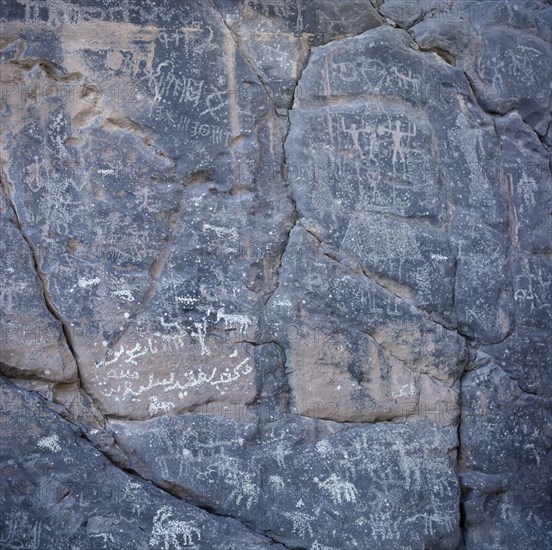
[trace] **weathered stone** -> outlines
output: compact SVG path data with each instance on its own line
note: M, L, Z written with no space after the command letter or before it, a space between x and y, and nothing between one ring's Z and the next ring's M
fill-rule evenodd
M39 129L31 116L6 147L8 178L23 185L13 200L42 258L40 268L49 281L49 292L61 315L71 321L72 340L80 363L83 382L107 414L139 417L188 408L216 399L244 404L255 396L255 378L249 347L236 342L253 340L263 294L272 285L270 270L278 251L283 217L290 213L279 178L282 138L265 93L215 11L182 5L173 15L150 16L152 24L144 30L132 21L142 15L130 13L128 23L105 21L100 26L83 21L69 32L36 36L10 65L23 86L39 93L36 105L18 94L8 95L8 124L25 108L51 122ZM39 56L46 40L57 46L56 64L45 65ZM38 172L29 172L37 164L32 156L42 142L47 142ZM55 87L61 81L68 81L75 101L67 100L64 87ZM42 97L51 84L60 93ZM60 15L53 10L46 15L51 23ZM174 47L181 42L188 45L180 55ZM190 27L182 30L179 21L188 19ZM24 151L12 162L11 150ZM237 83L249 82L236 94Z
M0 109L1 351L0 547L45 550L138 548L223 550L272 547L316 550L361 549L551 548L550 492L552 353L552 226L551 1L239 0L188 1L0 0Z
M109 462L78 434L78 430L47 409L42 399L0 382L0 438L0 476L2 480L0 523L0 543L6 548L52 548L67 550L77 547L85 549L112 548L128 549L141 548L160 549L187 547L209 550L220 547L221 540L227 549L264 548L272 541L253 533L235 520L213 515L184 503L149 483L122 471Z
M370 421L430 413L439 422L446 425L454 422L457 414L457 382L465 358L463 342L457 334L432 321L429 316L415 309L411 304L378 285L361 272L347 269L338 261L311 235L298 225L291 234L280 276L280 285L269 302L269 314L277 340L285 350L295 412L301 415L339 421Z
M512 201L511 216L512 245L516 248L520 248L531 254L550 254L552 250L552 219L548 214L552 208L552 179L546 149L541 143L535 133L525 124L517 113L513 113L496 119L496 125L501 141L503 175Z
M8 203L0 195L1 266L0 270L3 288L1 297L0 340L0 367L3 374L23 378L31 377L58 382L76 381L76 366L73 356L68 348L63 329L58 319L48 310L41 286L42 282L35 271L33 255L17 227L18 222Z
M238 517L257 531L267 533L289 547L364 547L368 540L381 549L412 545L418 547L455 548L459 541L458 518L455 510L458 494L453 460L448 453L455 446L455 433L449 428L440 428L428 421L417 424L380 424L356 427L333 434L320 421L292 420L275 426L256 442L246 418L238 419L230 413L228 418L219 418L208 415L185 415L155 419L147 423L114 423L112 427L121 446L140 457L140 468L154 476L155 482L196 503L209 503L226 514ZM198 436L203 443L198 447L196 440ZM398 524L406 521L406 529ZM420 505L425 511L418 514Z
M505 372L492 362L485 366L467 374L462 387L462 409L460 471L465 494L464 503L467 525L466 547L487 549L520 545L538 548L546 548L550 541L546 535L552 527L552 520L550 516L550 480L552 438L550 408L550 399L546 400L522 392L516 380L509 378Z
M297 87L297 82L305 65L311 45L318 45L333 40L358 34L366 30L379 26L382 22L382 17L369 0L342 0L339 4L325 0L315 0L306 4L300 0L281 0L274 2L243 0L214 0L225 22L235 35L237 41L258 72L277 108L290 108L294 95L302 94L302 89Z
M464 70L470 79L477 97L485 109L496 113L505 114L514 109L540 134L545 134L552 118L551 114L552 68L548 61L552 54L552 32L550 12L545 2L538 0L527 2L515 0L503 1L460 2L449 11L438 8L434 17L426 19L413 27L412 32L422 49L437 49L449 55L460 68Z
M507 288L506 209L500 188L495 183L500 174L496 133L492 120L477 109L467 81L463 74L431 54L422 55L409 48L410 38L405 32L382 27L366 34L319 48L312 56L300 82L313 91L318 83L319 91L298 99L292 114L292 128L286 143L286 158L297 170L290 175L297 206L307 225L321 240L355 256L370 274L390 280L398 293L424 309L439 312L464 333L484 341L500 341L511 330L512 290ZM486 277L491 269L494 288L490 293ZM313 128L324 128L322 139L314 133ZM475 292L484 279L487 286L479 293ZM393 57L393 71L385 68Z

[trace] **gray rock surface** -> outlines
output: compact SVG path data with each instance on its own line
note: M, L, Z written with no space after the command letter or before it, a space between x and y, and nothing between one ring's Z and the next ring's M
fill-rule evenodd
M552 549L552 63L552 5L551 1L239 0L186 1L0 0L1 137L0 430L0 547L57 550L125 548L232 550L267 547L318 550L364 549Z
M110 426L122 448L135 454L141 463L135 467L142 472L151 472L154 482L202 505L207 505L226 515L238 518L257 532L264 533L292 548L310 548L318 546L364 548L368 541L380 548L407 547L456 548L460 538L456 515L459 490L454 470L456 434L453 428L440 428L427 421L418 425L396 424L371 424L345 429L341 426L299 419L276 423L255 438L252 426L246 420L185 414L174 419L158 418L138 427L119 421Z
M275 548L284 548L252 532L235 520L211 514L185 503L152 484L115 466L85 440L77 427L61 419L39 396L18 389L2 381L0 388L2 400L0 415L2 425L0 455L2 487L0 523L2 527L0 539L3 548L58 548L62 550L76 548L90 549L103 548L192 548L261 549L269 544Z

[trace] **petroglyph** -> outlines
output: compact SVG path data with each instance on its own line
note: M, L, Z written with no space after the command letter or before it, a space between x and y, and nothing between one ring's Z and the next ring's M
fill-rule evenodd
M314 480L320 488L329 493L330 496L334 503L339 504L343 502L356 502L357 494L357 490L353 484L340 478L335 474L331 474L331 476L325 480L321 481L315 476Z
M150 548L161 548L164 550L175 550L182 547L192 546L201 539L201 531L191 522L186 522L179 520L173 519L174 513L173 509L168 506L164 506L157 511L154 518L154 522L149 545Z

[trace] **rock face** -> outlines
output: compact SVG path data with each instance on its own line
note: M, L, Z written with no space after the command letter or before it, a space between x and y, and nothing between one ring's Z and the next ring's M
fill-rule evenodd
M207 2L60 0L1 0L1 172L0 219L2 260L0 358L0 547L37 549L247 549L272 547L315 550L368 549L552 549L552 63L552 3L546 0L438 1L215 0Z

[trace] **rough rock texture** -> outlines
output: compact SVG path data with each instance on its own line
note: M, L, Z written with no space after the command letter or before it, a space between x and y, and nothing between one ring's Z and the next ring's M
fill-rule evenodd
M248 549L269 547L317 550L382 549L552 549L552 5L551 1L243 0L186 1L0 0L1 137L0 500L0 547L8 549Z

